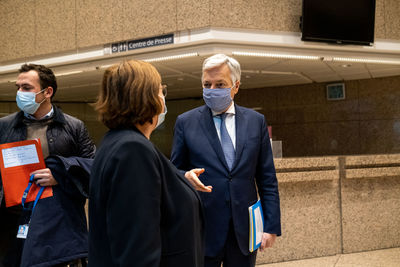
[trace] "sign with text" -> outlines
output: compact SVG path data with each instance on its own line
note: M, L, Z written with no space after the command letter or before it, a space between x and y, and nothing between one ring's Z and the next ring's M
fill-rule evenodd
M166 35L158 36L154 37L136 40L132 40L123 42L115 43L111 44L111 49L112 53L117 53L129 51L137 49L163 45L172 44L174 43L174 34L168 34Z

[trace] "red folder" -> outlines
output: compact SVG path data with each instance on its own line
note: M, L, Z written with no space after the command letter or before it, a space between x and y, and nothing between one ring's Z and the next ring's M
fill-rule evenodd
M35 140L29 140L3 144L0 145L0 168L6 207L8 207L20 204L24 191L28 185L31 172L37 170L46 168L43 157L40 141L39 139ZM34 201L39 190L39 187L35 184L33 184L29 192L26 202ZM53 196L53 192L51 187L46 187L43 192L41 198Z

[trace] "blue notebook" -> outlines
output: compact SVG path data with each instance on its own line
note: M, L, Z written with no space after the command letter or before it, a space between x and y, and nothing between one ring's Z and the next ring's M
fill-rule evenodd
M262 239L264 222L263 213L260 200L259 199L256 203L248 208L249 212L249 251L252 252L256 250L260 247Z

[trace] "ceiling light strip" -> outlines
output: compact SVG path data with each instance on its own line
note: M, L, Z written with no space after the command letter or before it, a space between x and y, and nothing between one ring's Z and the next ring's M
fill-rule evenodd
M284 54L271 53L255 52L248 52L234 51L233 50L232 55L237 56L244 56L263 57L273 58L282 59L293 59L312 60L321 60L321 57L317 56L302 55Z
M32 60L15 64L0 66L0 72L17 71L23 64L27 63L27 64L31 63L41 65L56 65L78 61L93 59L99 57L104 56L104 51L102 50L97 50L93 51L73 54L69 55L55 57L42 59L38 60Z
M76 74L84 72L81 70L77 70L79 71L74 71L59 73L55 73L55 75L56 77L65 76Z
M331 57L315 56L303 55L281 54L272 53L256 52L250 52L234 51L231 55L238 56L243 56L264 57L282 59L290 59L313 60L323 60L327 61L346 62L362 63L379 64L383 64L400 65L400 60L386 60L382 59L364 58L339 57ZM329 58L331 60L325 60Z
M381 64L387 64L400 65L400 60L390 60L376 59L360 58L356 58L338 57L333 57L332 60L338 62L349 62L362 63Z
M10 65L0 66L0 73L3 72L17 70L26 62L22 62L20 63L12 64Z
M190 57L194 57L198 56L198 53L185 53L187 54L182 54L170 56L159 57L153 58L142 59L143 61L150 62L156 62L172 60L180 59Z

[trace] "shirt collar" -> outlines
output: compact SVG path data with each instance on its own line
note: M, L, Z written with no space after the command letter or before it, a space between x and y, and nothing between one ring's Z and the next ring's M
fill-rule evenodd
M53 116L54 111L53 106L50 111L47 114L42 117L38 119L36 119L33 115L27 114L29 113L24 112L24 116L29 119L32 120L38 121L42 120L47 119Z
M224 112L224 113L235 114L235 108L234 101L232 101L232 103L230 107L229 107L227 111ZM216 116L223 113L223 112L216 112L212 110L210 111L212 111L212 115L215 116Z

